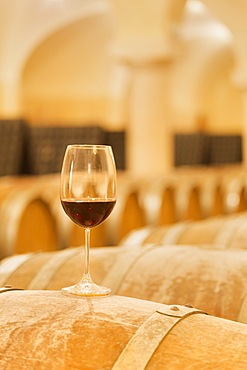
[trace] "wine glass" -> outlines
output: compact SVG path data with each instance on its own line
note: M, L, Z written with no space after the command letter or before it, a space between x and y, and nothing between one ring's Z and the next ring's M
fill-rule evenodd
M61 173L60 196L62 206L65 212L71 219L75 223L85 229L85 246L84 269L84 274L80 282L73 286L62 288L63 291L78 295L89 296L108 295L111 291L111 289L97 285L93 281L90 275L89 253L90 249L90 229L102 223L111 214L116 202L116 170L114 158L111 146L105 145L68 145L64 157Z

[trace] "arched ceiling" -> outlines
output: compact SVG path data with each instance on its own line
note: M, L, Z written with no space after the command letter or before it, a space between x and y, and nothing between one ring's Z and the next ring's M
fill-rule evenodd
M234 73L233 77L236 84L240 87L247 88L247 51L246 47L247 29L247 2L244 0L200 0L206 5L210 8L215 15L230 29L233 35L234 39L233 47L235 52L236 60L236 64Z
M9 84L12 90L15 83L17 89L24 67L33 66L34 56L41 55L45 45L51 45L58 33L62 34L67 30L71 31L75 24L80 24L83 19L89 19L88 26L100 26L96 19L113 19L112 30L107 36L109 48L102 55L101 62L110 61L110 57L126 60L130 63L138 63L161 60L176 60L183 55L183 48L193 44L197 46L198 52L196 56L188 55L194 66L190 83L194 82L194 93L198 87L199 81L203 81L203 75L210 71L213 75L211 62L215 62L216 70L226 51L232 48L236 54L237 68L235 72L235 80L239 85L247 80L247 57L245 45L247 6L245 0L201 0L176 0L124 0L34 0L0 0L0 33L4 36L0 38L0 87L4 93L4 87ZM76 40L88 54L85 58L85 63L92 65L91 72L84 77L92 82L88 86L89 91L93 85L92 81L103 81L106 75L102 78L95 73L95 67L100 58L97 42L86 45L86 37ZM196 13L196 7L200 10L202 2L209 7L219 20L226 24L231 33L218 22L210 22L209 14ZM184 9L190 9L190 13L187 17L187 25L184 21ZM59 51L60 44L57 49L58 53L54 60L54 66L58 65ZM60 71L54 67L54 76ZM74 75L75 69L70 72L70 78ZM72 49L72 45L67 41L67 47ZM191 6L194 6L194 15ZM100 73L105 73L103 68ZM36 77L42 79L42 75ZM185 80L189 76L184 75ZM73 44L75 49L75 38Z
M173 66L173 82L171 88L171 99L174 110L174 121L179 129L191 130L194 127L198 129L201 123L200 120L215 111L215 115L219 115L215 107L210 96L213 96L214 89L225 80L227 84L223 86L233 94L231 75L235 67L234 50L233 46L234 40L233 36L229 28L222 24L218 17L215 17L211 10L198 0L188 0L184 9L183 16L177 26L177 33L180 44L179 54ZM232 113L225 117L224 112L220 109L221 120L227 126L233 115L238 123L234 130L241 130L241 111L237 102L233 99L232 103L233 109ZM216 121L213 114L212 121Z
M96 94L101 95L105 90L109 76L111 65L111 61L108 51L109 42L112 32L112 25L111 18L104 14L99 14L78 20L54 32L41 43L37 47L29 57L24 69L23 78L24 88L27 89L31 88L33 93L41 95L51 94L55 96L64 96L71 97L83 94L95 95Z
M28 57L37 46L46 38L57 30L83 17L87 17L96 14L109 12L109 2L102 0L92 0L88 1L74 0L21 0L0 0L0 7L0 81L9 78L16 78L20 72Z
M106 13L113 13L115 21L115 43L113 47L115 53L136 55L139 53L142 58L148 53L158 57L164 54L172 53L175 42L174 27L179 24L186 0L158 0L154 1L150 0L125 0L92 0L88 1L74 0L29 0L21 1L17 0L0 0L0 32L2 36L0 40L0 81L9 77L13 74L16 78L27 58L32 52L44 39L57 30L79 19L93 14ZM234 35L235 46L238 54L238 64L240 70L244 68L247 56L242 46L245 41L247 6L245 0L202 0L229 27ZM191 3L201 2L193 0L187 0ZM243 58L244 62L239 59Z

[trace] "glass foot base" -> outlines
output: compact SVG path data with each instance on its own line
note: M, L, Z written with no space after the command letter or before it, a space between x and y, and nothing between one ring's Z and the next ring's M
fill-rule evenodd
M62 291L73 294L83 296L103 296L108 295L111 293L111 289L109 288L103 287L96 284L92 282L81 282L77 284L69 287L62 288Z

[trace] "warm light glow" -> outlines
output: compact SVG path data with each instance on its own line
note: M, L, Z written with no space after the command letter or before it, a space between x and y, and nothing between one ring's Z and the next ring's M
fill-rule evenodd
M204 5L201 1L195 0L187 0L185 7L185 19L184 17L185 24L183 28L183 35L189 38L194 38L196 34L198 37L202 36L213 37L219 40L220 39L226 42L231 42L233 38L232 34L228 28L217 19L207 6Z
M206 6L204 4L197 0L187 0L186 4L186 8L191 12L197 15L204 13L206 9Z

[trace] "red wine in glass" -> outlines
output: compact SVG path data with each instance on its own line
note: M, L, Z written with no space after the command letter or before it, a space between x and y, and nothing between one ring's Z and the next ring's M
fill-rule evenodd
M87 201L76 201L68 199L69 200L61 200L62 205L65 212L71 219L76 224L85 228L91 228L100 224L109 216L115 206L116 200L111 200L105 199L107 200Z
M111 147L106 145L69 145L66 150L64 157L61 173L60 196L62 206L65 212L74 223L84 228L85 232L85 248L84 273L80 282L70 287L66 287L61 289L67 293L86 296L97 296L110 294L110 288L100 286L94 283L90 274L89 254L90 246L90 230L105 221L107 217L111 214L116 202L116 170L114 157Z

